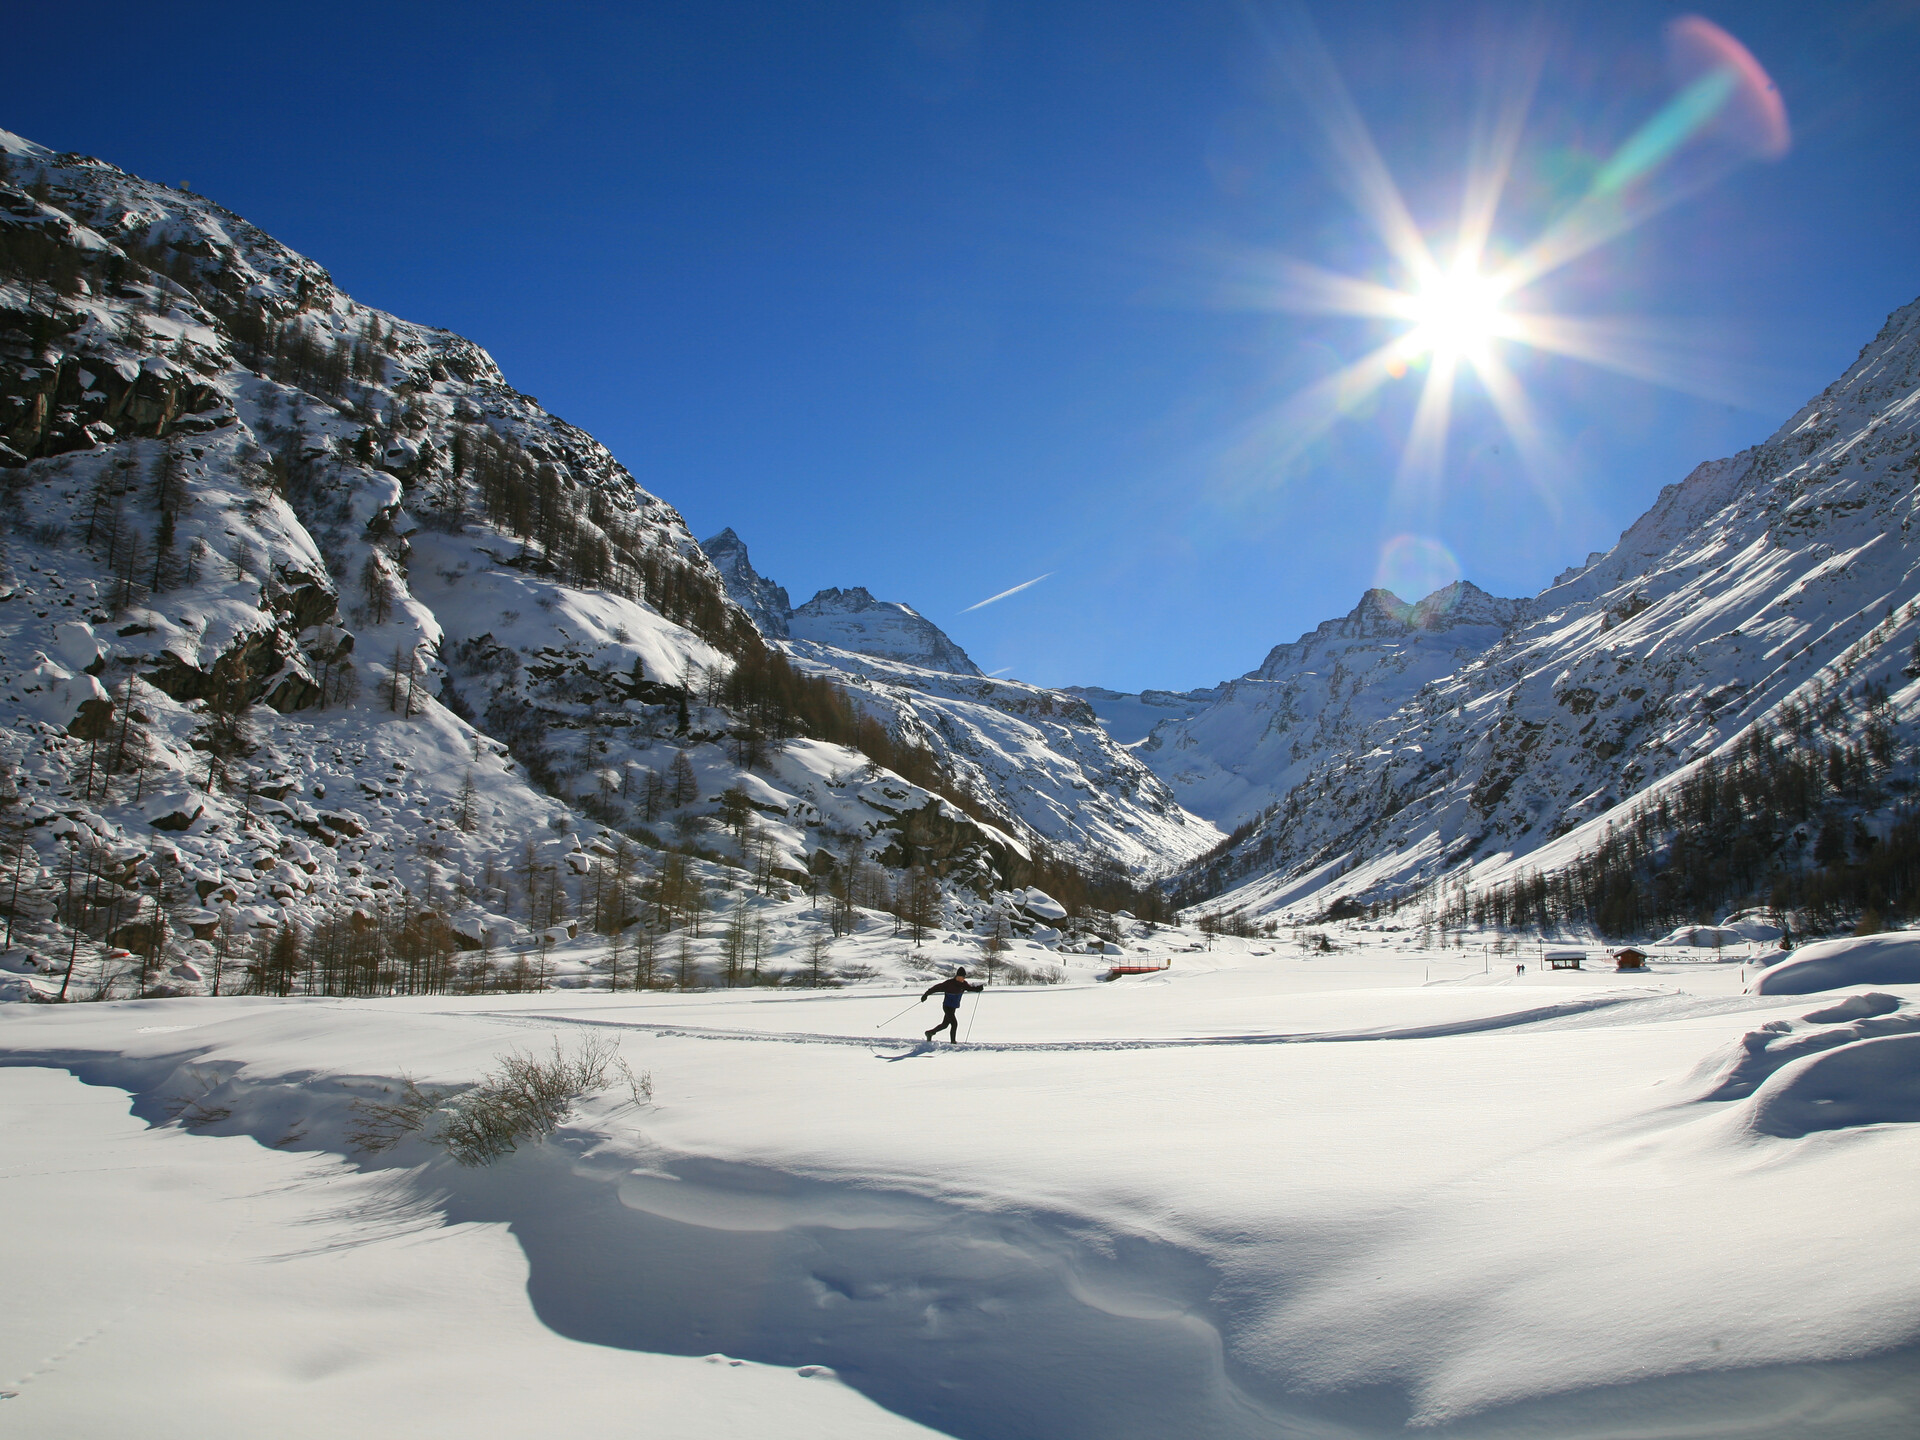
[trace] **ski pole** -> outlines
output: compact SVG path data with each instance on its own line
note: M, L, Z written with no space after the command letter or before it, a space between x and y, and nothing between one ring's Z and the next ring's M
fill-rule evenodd
M877 1023L874 1028L881 1028L908 1013L926 998L923 996L895 1015Z
M965 1041L970 1044L971 1031L977 1018L982 1000L977 998L974 1010L970 1016ZM983 1000L987 987L983 986L979 993Z

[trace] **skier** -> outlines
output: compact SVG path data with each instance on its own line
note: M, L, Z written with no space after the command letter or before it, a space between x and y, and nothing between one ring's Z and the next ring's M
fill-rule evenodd
M921 997L922 1002L937 992L943 995L944 1017L941 1023L923 1033L929 1043L942 1029L950 1031L950 1044L959 1043L957 1020L961 996L966 993L979 993L985 989L984 985L969 983L965 967L957 967L952 978L929 987Z

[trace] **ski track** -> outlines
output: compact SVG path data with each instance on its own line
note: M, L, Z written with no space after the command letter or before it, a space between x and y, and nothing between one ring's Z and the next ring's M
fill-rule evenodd
M1492 1031L1569 1019L1628 1004L1650 1005L1671 998L1667 992L1600 996L1498 1015L1429 1025L1337 1032L1274 1032L1243 1035L1036 1041L972 1041L944 1048L997 1053L1084 1051L1113 1051L1429 1039ZM919 1044L892 1037L802 1032L780 1033L692 1026L663 1022L621 1021L554 1014L496 1015L485 1017L517 1029L560 1025L640 1031L667 1038L864 1047Z

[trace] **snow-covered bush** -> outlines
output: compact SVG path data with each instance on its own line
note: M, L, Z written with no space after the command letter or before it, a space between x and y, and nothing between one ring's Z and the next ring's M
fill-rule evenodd
M638 1105L652 1100L651 1073L635 1074L618 1054L618 1041L595 1035L584 1040L569 1054L555 1038L550 1055L542 1056L515 1051L499 1057L496 1070L470 1086L426 1090L407 1078L397 1102L362 1100L354 1102L356 1125L349 1137L364 1151L380 1154L416 1132L464 1166L486 1165L514 1151L522 1140L540 1142L556 1130L575 1101L608 1085L610 1075L622 1076Z

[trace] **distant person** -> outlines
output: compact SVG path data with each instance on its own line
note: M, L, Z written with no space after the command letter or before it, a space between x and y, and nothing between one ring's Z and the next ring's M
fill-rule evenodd
M965 993L980 993L986 987L968 982L966 968L958 966L952 978L929 987L921 997L922 1002L937 992L943 995L944 1016L941 1023L923 1033L929 1043L943 1029L950 1032L950 1044L959 1042L957 1019L961 998Z

